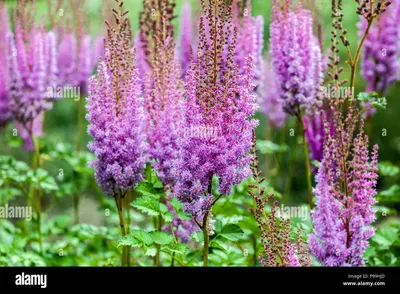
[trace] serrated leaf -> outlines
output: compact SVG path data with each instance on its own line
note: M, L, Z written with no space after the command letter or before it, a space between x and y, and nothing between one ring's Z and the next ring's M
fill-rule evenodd
M137 239L132 237L133 236L125 236L125 237L121 239L118 243L118 248L123 246L127 246L131 247L138 248L142 246L142 243L138 240Z
M372 238L372 240L381 246L380 249L388 249L395 241L399 239L399 230L395 228L379 228L376 232L376 233Z
M378 201L391 202L396 202L400 201L400 186L396 184L396 185L391 186L388 190L381 191L377 196Z
M199 231L194 232L191 236L191 239L197 242L202 243L204 242L204 239L203 232Z
M165 212L167 213L163 213L162 216L165 222L169 223L173 221L174 217L174 215L170 212Z
M144 230L135 230L131 232L131 236L135 238L141 242L146 245L150 245L150 244L154 243L151 233L143 231Z
M157 232L152 232L152 236L154 243L161 245L166 245L171 243L175 240L174 239L172 236L165 232L159 232L155 231Z
M184 220L191 220L192 218L193 217L189 214L182 211L181 211L177 213L177 217L178 215L179 219Z
M168 212L168 208L165 204L161 203L159 205L159 210L161 213L165 213Z
M240 239L243 235L244 232L243 231L239 226L233 224L229 224L229 225L224 226L221 231L220 235L225 238L231 241L236 241Z
M214 229L216 233L220 233L222 229L223 224L221 220L219 219L217 219L214 225Z
M287 152L288 150L288 146L286 145L280 145L270 141L266 140L262 141L263 140L258 140L257 143L256 147L262 155L263 154L271 154Z
M155 256L157 252L156 248L149 248L145 251L145 255L148 256L154 257Z
M150 196L143 196L138 198L131 203L131 205L141 211L141 212L146 213L151 216L158 216L160 213L160 204L158 200Z
M385 162L381 162L378 164L379 170L379 174L382 176L389 176L393 177L399 174L400 170L400 168L394 165L391 162L387 161L383 161Z
M176 211L180 211L182 208L182 204L179 200L174 197L173 196L170 202L170 204L175 210Z
M229 246L224 241L219 238L215 239L210 242L210 247L219 249L225 252L226 253L228 253L229 249Z

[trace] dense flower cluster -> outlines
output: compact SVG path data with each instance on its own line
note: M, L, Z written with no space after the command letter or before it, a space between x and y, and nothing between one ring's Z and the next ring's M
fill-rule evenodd
M376 91L384 96L390 86L399 79L400 67L399 57L400 51L400 29L398 25L398 20L400 16L400 1L394 0L386 12L382 14L372 26L365 41L362 60L362 73L367 82L366 92ZM360 34L363 34L368 25L368 21L362 16L359 24ZM374 109L368 111L368 115L373 115Z
M105 58L99 58L98 75L90 80L90 93L87 107L88 111L87 118L90 124L88 130L93 139L87 147L98 157L92 164L96 172L96 179L105 194L116 196L118 192L123 193L131 189L142 179L142 171L147 158L146 154L147 150L145 127L145 118L138 71L134 66L134 55L131 49L131 33L128 23L128 19L122 16L123 12L115 12L117 21L117 28L115 29L108 23L108 39L105 46Z
M271 38L271 45L270 50L272 58L272 63L274 71L277 76L277 80L280 87L280 95L284 102L284 108L286 112L293 115L297 115L300 107L305 107L310 108L319 103L317 95L322 77L322 62L321 51L318 40L313 34L311 12L302 8L300 0L295 8L292 7L292 1L284 1L281 7L279 0L273 0L272 9L272 16L270 28Z
M260 103L262 112L268 120L271 127L275 128L279 128L283 126L285 122L287 115L283 108L283 101L280 97L279 87L276 80L276 76L273 71L272 67L268 62L264 65L264 69L260 91L261 95Z
M177 46L176 52L181 66L181 70L183 77L184 77L190 65L191 54L190 54L192 46L193 40L194 42L193 30L192 11L189 1L185 1L182 8L180 19L180 29Z
M10 98L8 94L7 83L7 62L6 53L7 49L6 46L7 36L10 32L9 22L8 11L6 7L3 3L0 3L0 23L2 24L0 27L0 130L11 118L11 114L9 108Z
M363 124L361 124L359 134L353 139L353 134L356 127L355 118L359 114L351 109L344 120L340 114L334 113L337 120L333 121L334 129L333 134L328 134L325 143L323 159L317 175L317 187L313 190L317 200L316 207L312 212L314 227L314 233L309 236L309 242L312 252L324 266L364 266L363 254L368 246L368 240L374 233L374 229L370 226L375 218L375 212L372 207L376 201L374 197L376 193L375 187L377 182L377 169L378 147L374 146L372 155L369 155L368 144L368 138L363 131Z
M264 26L264 18L261 16L253 17L252 12L251 1L246 1L244 8L242 10L243 1L237 1L233 5L233 25L237 30L237 39L235 51L234 60L237 64L239 69L239 74L244 74L243 70L245 67L248 56L252 57L254 66L253 70L254 80L256 87L260 85L263 72L263 58L262 53L264 42L264 36L263 32Z
M99 57L103 55L104 41L104 36L93 37L85 31L87 16L84 10L78 6L87 3L84 1L70 0L71 12L71 16L73 17L74 25L72 29L68 22L59 30L59 38L57 62L58 66L58 76L60 85L70 85L76 87L80 87L80 91L81 95L86 95L88 92L88 81L94 70Z
M55 87L57 83L56 38L56 34L52 31L46 32L43 24L38 28L34 22L35 14L32 13L33 9L29 3L21 1L17 3L17 8L15 16L15 37L10 33L7 38L7 57L8 91L11 98L9 108L15 121L22 127L20 131L29 133L29 137L41 135L41 127L38 127L45 111L52 108L52 103L47 91L48 87ZM32 142L26 142L27 147L32 146Z
M328 106L327 109L322 109L316 112L311 115L304 116L303 119L305 127L305 131L306 137L311 154L310 153L310 158L316 161L321 162L323 156L324 142L326 137L324 121L329 124L329 133L333 135L332 114Z
M181 136L182 140L180 144L182 153L175 165L180 174L174 191L179 199L184 203L185 209L197 217L210 208L211 204L212 179L215 174L219 180L219 192L223 194L230 194L232 186L239 183L251 174L250 167L252 156L248 154L251 148L252 131L258 122L251 119L257 107L255 96L250 93L254 91L252 58L248 57L241 76L237 65L234 61L237 34L236 30L232 39L228 38L232 23L232 8L223 2L211 1L207 6L203 1L204 14L200 19L199 33L198 62L192 62L186 77L186 96L184 120L185 128L191 129L214 130L206 133L214 135L197 136L189 131L189 136L185 135L183 129ZM228 47L228 56L224 59L224 51ZM238 81L243 81L240 86Z

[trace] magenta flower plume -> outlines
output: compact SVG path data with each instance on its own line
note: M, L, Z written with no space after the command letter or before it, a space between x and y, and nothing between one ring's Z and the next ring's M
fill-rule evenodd
M103 50L100 48L104 48L104 37L93 38L89 35L78 36L72 32L67 31L63 36L60 42L58 52L58 73L60 85L69 85L75 87L80 87L81 95L86 95L88 92L88 82L97 64L98 58L104 54Z
M317 96L320 85L317 81L316 72L318 77L322 74L317 72L319 68L322 72L322 64L321 51L317 39L313 34L312 27L312 19L311 12L302 8L300 0L295 8L292 8L292 0L285 1L281 8L280 0L273 0L272 16L270 28L271 38L270 52L272 57L272 63L274 71L277 76L277 80L280 87L280 95L284 102L284 108L286 112L293 115L297 115L300 107L306 108L310 108L319 103Z
M321 162L323 155L324 144L326 136L325 129L325 123L329 124L329 130L331 135L333 135L332 113L329 108L326 110L321 108L319 111L315 111L315 113L311 113L303 117L304 124L305 128L305 133L309 148L310 152L310 159Z
M178 56L181 67L181 71L183 76L184 77L190 65L190 52L192 44L194 40L193 31L193 26L194 24L192 20L192 11L190 3L186 0L183 5L180 18L180 30L178 38L176 51Z
M375 212L372 207L376 201L374 197L376 195L378 148L376 144L370 156L368 149L368 137L362 132L363 124L361 124L360 132L353 140L348 137L352 132L345 134L346 138L342 142L341 148L336 138L343 130L335 123L335 136L328 135L326 140L323 159L317 175L317 183L314 193L316 197L316 207L312 212L314 227L314 233L309 236L309 242L312 252L323 266L365 266L363 255L368 245L368 240L374 233L374 228L370 227L375 218ZM351 145L350 158L345 159L345 168L343 165L341 156L345 156L341 150ZM342 182L345 186L344 192L340 189Z
M152 164L163 184L173 189L175 184L177 171L174 166L174 162L179 156L178 130L183 127L183 115L184 95L183 83L180 78L181 75L179 63L174 59L174 44L172 39L168 37L165 41L157 40L155 59L153 63L156 65L153 70L153 89L146 89L146 103L148 111L149 127L149 133L148 137L150 158L154 160Z
M398 24L398 20L400 16L400 1L394 0L384 13L379 16L373 24L365 41L362 59L362 76L366 79L367 85L366 92L376 91L384 96L390 86L399 79L400 67L400 61L399 57L400 51L400 28ZM360 34L363 34L367 26L367 20L362 16L359 24ZM374 107L366 112L367 116L372 116L375 111Z
M260 91L261 96L260 99L261 110L267 119L271 127L275 128L279 128L283 126L285 122L287 116L283 108L283 101L280 96L279 87L277 83L276 76L273 71L272 67L267 62L264 66L264 69Z
M27 12L23 4L18 8L22 10L16 13L15 22L15 41L12 34L8 34L7 41L7 56L8 84L9 94L11 98L10 106L10 110L15 120L32 135L38 135L33 132L33 121L43 114L46 111L52 108L51 96L49 98L47 88L52 88L57 85L56 36L54 32L45 32L43 24L39 29L34 23L28 23L28 18L23 14Z
M144 85L146 81L146 78L151 79L151 68L148 62L147 63L147 58L146 53L143 47L144 46L142 41L140 32L139 31L136 35L134 42L134 49L136 52L136 65L138 69L140 77L142 77L142 90L144 89Z
M7 76L7 60L6 56L7 46L6 48L7 40L7 36L10 32L9 20L7 7L2 3L0 3L0 21L2 25L0 27L0 129L11 119L12 115L9 109L10 97L8 93L7 84L8 77Z
M186 97L184 119L184 127L181 131L181 155L176 164L177 170L180 171L174 193L183 204L186 210L196 217L200 216L211 208L211 193L212 179L215 174L219 180L218 191L222 194L230 194L232 186L239 183L251 175L250 164L253 157L249 154L252 144L252 131L259 122L251 118L257 108L255 96L250 93L254 91L252 58L248 58L241 76L238 66L234 61L237 31L231 41L225 33L231 29L231 7L222 2L210 1L209 5L203 5L205 13L200 19L198 58L197 62L192 61L186 77ZM228 47L229 55L224 59L224 47ZM239 81L244 81L240 86Z
M238 30L234 61L238 64L240 74L242 74L246 64L246 60L250 55L253 59L254 70L253 68L254 82L257 88L260 84L263 71L263 59L262 54L264 42L264 20L262 16L253 17L252 12L251 1L246 1L246 5L244 9L240 9L243 1L238 1L234 7L233 19L234 25Z
M88 147L98 158L91 164L95 171L96 180L105 194L115 196L119 193L123 194L134 187L143 178L143 168L147 159L147 148L145 126L145 118L138 71L134 66L134 55L132 51L131 34L127 18L121 18L117 31L108 24L108 39L105 46L105 57L99 59L98 75L89 80L89 94L87 107L88 113L86 117L89 122L88 132L93 138Z

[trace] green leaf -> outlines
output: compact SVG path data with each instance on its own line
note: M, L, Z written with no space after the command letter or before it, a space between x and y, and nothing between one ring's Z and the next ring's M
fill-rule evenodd
M47 177L40 182L40 186L43 190L47 192L54 191L58 190L58 187L55 180L51 176Z
M121 239L118 243L118 248L123 246L127 246L131 247L138 248L142 246L142 243L138 240L135 238L131 236L125 236L125 237Z
M396 202L400 201L400 186L396 184L396 185L391 186L388 190L380 191L382 192L378 193L377 198L379 202Z
M191 240L192 239L197 242L202 243L204 242L204 239L203 232L199 231L194 232L191 236Z
M152 171L151 164L149 163L147 163L145 168L145 172L146 180L149 182L151 182L152 178Z
M165 232L161 232L155 231L157 232L152 232L152 236L154 243L161 245L166 245L171 243L175 240L174 239L172 236Z
M158 200L153 197L149 196L143 196L139 198L138 198L131 203L131 205L141 211L141 212L146 213L151 216L158 216L160 213L160 204Z
M136 191L141 193L144 196L150 196L158 199L166 195L161 191L156 191L153 186L153 184L147 181L142 181L135 189Z
M177 211L180 211L182 208L182 204L179 200L174 197L173 196L170 202L171 206Z
M288 146L286 145L279 145L270 141L264 140L266 141L258 140L257 143L256 147L261 154L271 154L287 152L288 150Z
M221 220L219 219L217 219L214 225L214 229L216 233L220 233L222 229L223 224Z
M173 221L174 217L174 215L170 212L165 212L167 213L163 213L162 216L165 222L169 223Z
M394 165L391 162L387 161L383 161L385 162L381 162L378 164L379 170L379 174L382 176L388 176L393 177L399 174L400 168Z
M186 244L178 243L171 247L167 247L163 248L163 250L171 254L186 255L186 254L189 250L189 248Z
M184 220L191 220L192 218L193 217L189 214L182 211L181 211L177 213L177 217L178 215L179 219Z
M226 239L230 240L231 241L236 241L240 239L243 235L244 232L243 231L239 226L233 224L229 224L229 225L224 226L221 231L220 235Z
M380 250L384 250L389 248L398 238L399 240L399 230L395 228L380 228L375 232L377 233L373 236L372 240L380 246Z
M210 242L210 247L212 248L216 248L221 250L225 252L226 253L228 253L229 249L229 246L224 241L219 238L215 239Z
M151 233L143 231L144 230L134 230L131 232L131 236L135 238L141 242L146 245L150 245L150 244L154 243L154 241L152 237Z
M145 251L145 255L148 256L154 257L155 256L157 252L156 248L149 248Z

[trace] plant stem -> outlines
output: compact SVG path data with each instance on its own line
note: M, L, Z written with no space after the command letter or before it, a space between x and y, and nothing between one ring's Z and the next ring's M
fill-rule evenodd
M121 233L122 237L125 237L126 235L125 225L124 218L122 210L122 198L120 193L115 196L114 196L118 212L121 230ZM127 266L127 247L125 246L123 246L122 251L122 258L121 256L122 262L122 266L125 267Z
M155 266L161 266L160 261L160 245L157 244L156 247L157 251L156 249L155 263ZM161 232L162 228L162 217L161 212L158 217L157 226L158 233L159 232Z
M306 174L308 188L309 200L309 204L311 210L314 206L313 201L312 187L311 172L310 164L308 147L306 139L306 134L305 136L306 131L301 111L299 108L298 114L298 118L300 122L302 129L302 140L304 151L305 160Z
M291 156L288 169L287 177L284 189L283 201L285 205L286 204L289 198L291 190L292 181L297 154L297 146L296 135L294 138L294 145L292 149L291 147L291 152L290 156ZM297 121L296 119L294 128L297 132Z
M78 224L79 222L79 197L77 193L74 193L73 198L73 206L74 220L74 224Z
M208 212L207 212L204 217L203 222L203 226L202 231L203 229L204 247L203 262L203 266L206 267L208 267L208 260L209 242L208 223Z
M78 101L77 122L77 130L76 145L76 149L78 154L78 156L81 149L83 132L83 119L84 105L82 101L83 101L83 97L81 94L79 101ZM76 192L73 196L73 203L74 219L74 223L77 224L79 223L79 196Z
M130 191L128 191L127 196L127 202L128 206L127 211L127 231L126 229L128 236L130 233L131 218L130 211L130 204L132 196L132 192ZM127 266L129 267L131 265L130 262L130 249L128 246L127 251Z
M41 208L42 194L40 188L37 192L36 207L37 218L36 221L37 221L38 239L40 251L41 254L43 254L42 236L41 227ZM33 169L42 167L41 166L40 155L40 147L37 143L34 137L33 132L33 121L28 131L34 146L34 152L35 154L33 162ZM31 191L32 195L32 199L35 199L35 190L32 186Z
M356 53L354 59L352 59L350 63L351 67L351 75L350 88L353 89L355 83L355 79L358 62L360 57L362 48L365 41L369 33L373 20L373 18L372 17L369 21L368 19L368 24L366 29L363 35L359 44L358 45Z

